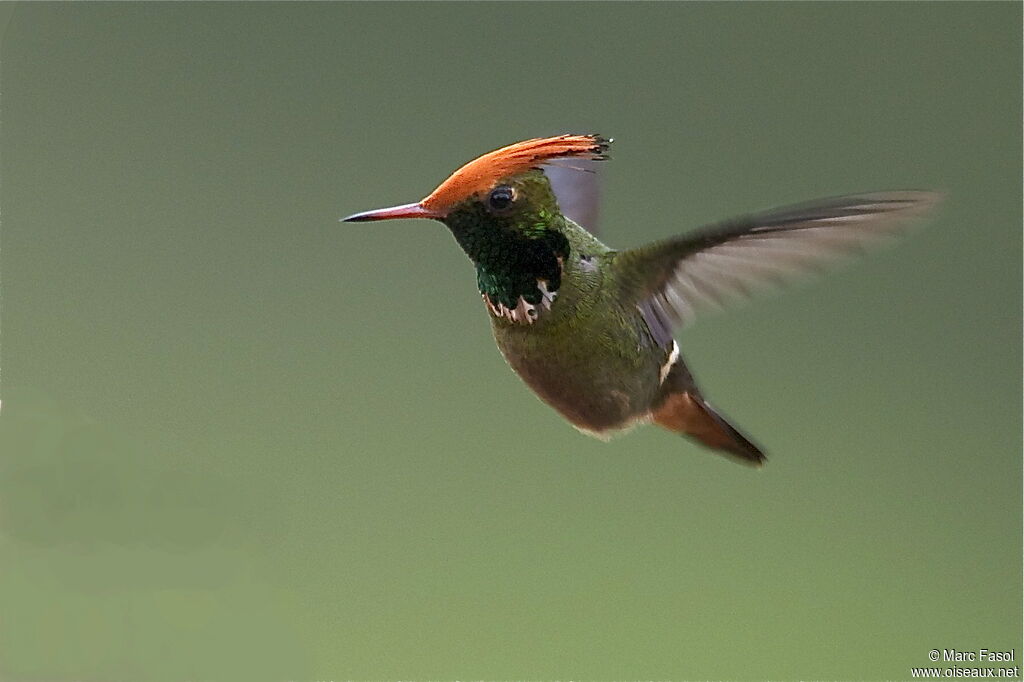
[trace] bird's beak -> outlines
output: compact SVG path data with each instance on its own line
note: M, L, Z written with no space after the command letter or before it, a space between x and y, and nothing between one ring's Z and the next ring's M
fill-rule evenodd
M357 213L341 219L341 222L360 222L407 218L420 218L441 219L443 215L425 208L419 203L413 203L398 206Z

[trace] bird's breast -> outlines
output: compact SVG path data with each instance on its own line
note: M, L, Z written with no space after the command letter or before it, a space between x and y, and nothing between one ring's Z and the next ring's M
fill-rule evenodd
M587 294L573 288L572 281L566 281L556 301L532 325L512 324L503 317L492 316L492 328L497 345L511 367L537 395L578 428L599 433L622 428L647 415L660 385L665 351L653 344L638 312L603 305L601 301L587 300Z

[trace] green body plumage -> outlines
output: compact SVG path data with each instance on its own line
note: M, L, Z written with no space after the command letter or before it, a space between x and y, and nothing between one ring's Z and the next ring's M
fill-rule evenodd
M455 206L444 221L476 267L480 293L509 309L515 308L520 297L535 307L536 319L526 323L491 314L493 337L509 364L539 396L579 428L599 434L630 425L648 414L660 388L660 373L671 351L655 344L634 302L624 301L613 263L616 254L578 225L562 215L547 178L536 169L509 181L517 196L516 206L504 215L494 216L477 197ZM542 296L538 281L558 296L549 309L541 309Z

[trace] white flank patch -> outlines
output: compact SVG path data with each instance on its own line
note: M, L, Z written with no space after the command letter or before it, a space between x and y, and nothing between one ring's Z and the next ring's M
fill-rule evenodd
M574 429L585 435L607 442L614 438L627 433L638 426L644 425L650 422L652 414L648 413L629 418L620 424L613 426L601 431L594 430L574 424L570 422Z
M660 372L659 384L663 383L674 365L678 361L679 355L679 350L677 342L673 340L673 347L668 359L665 364L661 367Z

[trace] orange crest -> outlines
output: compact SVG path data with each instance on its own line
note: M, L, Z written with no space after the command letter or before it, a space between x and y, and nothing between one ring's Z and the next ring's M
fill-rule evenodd
M531 139L513 144L485 154L459 168L419 204L425 209L442 214L451 206L475 194L489 190L499 179L527 171L559 158L579 158L603 160L610 141L597 135L576 135L566 134L554 137Z

